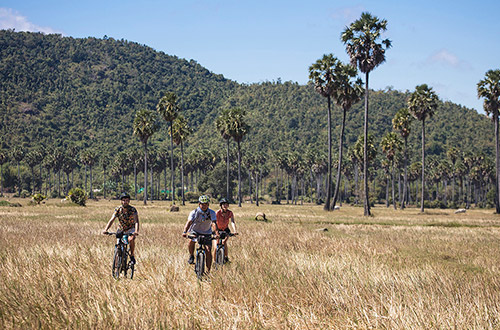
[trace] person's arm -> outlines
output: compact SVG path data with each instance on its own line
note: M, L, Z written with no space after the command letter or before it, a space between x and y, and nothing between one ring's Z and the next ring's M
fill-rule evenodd
M238 234L235 223L234 216L234 212L231 216L231 224L233 231L233 232L236 236Z
M134 215L135 229L134 236L140 235L139 234L139 228L140 228L138 215L137 211Z
M188 219L184 227L183 233L182 236L185 237L187 236L187 232L190 227L192 223L192 220Z
M107 234L107 233L109 229L112 225L116 217L116 212L114 212L112 216L108 222L103 232L101 233L103 234Z

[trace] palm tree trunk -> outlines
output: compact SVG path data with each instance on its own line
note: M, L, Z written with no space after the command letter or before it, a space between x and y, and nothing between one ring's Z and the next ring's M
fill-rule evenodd
M182 203L183 207L185 205L184 188L184 167L183 148L183 144L182 139L180 143L181 151L181 187Z
M403 193L401 205L401 209L404 209L406 206L407 200L406 202L407 196L407 188L408 184L407 173L407 169L408 165L407 164L408 160L407 149L407 138L405 135L404 148L404 180Z
M230 195L229 177L230 177L230 167L229 148L230 140L229 138L225 140L227 140L226 157L226 197L229 201L231 199L229 195Z
M92 166L89 167L90 175L90 198L93 199L93 185L92 170Z
M495 131L495 136L496 158L496 192L496 197L495 201L496 207L496 213L499 214L500 212L500 195L499 191L500 187L500 156L499 135L499 118L498 113L494 113L493 115L494 119Z
M328 169L327 180L326 195L326 199L324 207L324 211L325 210L329 211L330 209L331 192L332 170L332 140L331 133L332 135L331 122L331 97L329 96L327 97L328 107L327 117L328 129Z
M422 122L422 171L422 176L421 195L421 212L424 212L424 200L425 180L425 119L423 119Z
M242 203L241 188L241 152L240 141L237 142L238 154L238 205L240 208Z
M397 209L396 201L395 196L395 188L394 171L394 163L392 163L391 166L392 170L391 172L392 190L392 197L394 209Z
M386 176L386 201L385 205L387 209L389 206L389 178L390 177Z
M368 122L369 90L369 72L366 72L365 98L364 126L364 161L363 159L364 165L363 171L364 179L364 216L371 216L369 201L368 178L368 140L367 142L368 136Z
M174 178L174 170L173 151L173 137L172 126L173 122L171 120L170 125L170 132L171 148L170 152L171 164L171 182L172 202L174 206L175 204L175 197Z
M147 203L147 163L147 142L144 142L144 188L143 193L144 191L143 200L144 205L148 204Z
M337 173L336 184L333 199L330 208L330 210L335 210L335 207L338 196L340 186L342 169L343 151L343 144L345 125L346 117L346 113L347 109L343 106L343 113L341 130L339 142L339 157Z

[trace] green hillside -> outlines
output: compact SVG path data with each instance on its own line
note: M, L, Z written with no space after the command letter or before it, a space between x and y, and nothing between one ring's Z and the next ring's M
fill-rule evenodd
M132 135L132 124L136 111L143 109L155 109L159 99L168 91L176 92L183 113L194 131L186 143L187 154L199 147L223 150L225 145L213 124L221 108L238 106L246 110L251 130L244 140L243 146L244 152L267 154L268 163L275 152L294 150L300 152L311 151L326 155L326 101L309 85L277 81L246 85L239 84L211 72L193 60L189 61L157 51L147 46L124 40L88 38L80 39L51 35L0 30L0 129L3 149L11 149L15 146L21 146L27 150L40 146L51 147L74 145L81 149L92 147L113 158L116 153L123 150L140 147L138 139ZM448 149L453 146L465 152L484 153L491 158L494 152L493 126L486 116L450 102L441 102L435 116L426 122L426 146L429 154L444 157ZM388 89L383 91L373 91L370 95L370 132L374 134L376 141L392 129L391 121L396 111L405 106L408 93ZM346 147L352 145L361 133L363 106L361 102L354 106L348 114L346 132ZM414 122L410 142L412 161L419 161L420 139L420 122ZM152 137L152 144L157 147L168 143L167 126L163 121L161 131ZM340 129L340 109L335 106L333 113L335 150Z

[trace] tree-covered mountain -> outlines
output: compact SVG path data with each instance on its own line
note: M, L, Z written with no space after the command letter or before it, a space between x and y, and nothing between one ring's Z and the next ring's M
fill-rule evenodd
M300 85L296 83L276 81L253 84L239 84L211 72L193 60L189 61L157 51L148 46L124 40L89 38L80 39L58 35L0 30L0 126L2 149L10 150L16 145L28 150L40 145L52 147L75 145L79 148L92 148L112 157L119 152L133 147L140 148L139 140L131 132L136 111L143 109L155 110L158 101L167 92L175 92L183 115L193 130L185 145L187 154L206 147L222 151L225 144L215 126L215 121L222 108L239 107L245 110L247 121L251 128L243 142L243 152L265 154L269 163L272 155L280 151L312 152L326 155L327 145L326 116L327 100L316 93L312 85ZM426 148L429 155L445 156L448 149L453 146L465 152L482 153L491 158L494 153L493 128L489 119L473 110L448 102L440 102L435 116L426 122ZM370 132L378 142L392 128L392 118L399 109L406 106L409 91L404 92L388 89L381 91L372 91L370 95ZM362 133L363 117L363 103L354 105L347 115L345 147L351 147ZM418 161L420 146L420 123L414 120L409 140L411 161ZM167 125L163 121L161 130L151 138L153 146L165 145L168 140ZM340 131L340 109L336 105L333 109L333 139L335 147Z

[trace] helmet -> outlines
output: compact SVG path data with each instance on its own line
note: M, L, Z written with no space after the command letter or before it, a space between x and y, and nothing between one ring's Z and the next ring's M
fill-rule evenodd
M130 199L130 195L127 193L125 192L120 195L120 200L127 198Z
M210 200L209 196L205 195L203 195L199 197L199 203L209 203L210 201Z
M226 203L229 204L229 203L228 199L224 198L222 198L219 202L220 206L221 205Z

